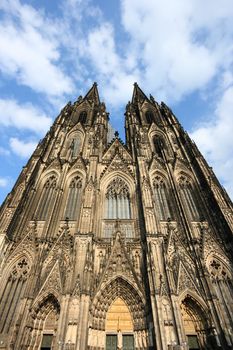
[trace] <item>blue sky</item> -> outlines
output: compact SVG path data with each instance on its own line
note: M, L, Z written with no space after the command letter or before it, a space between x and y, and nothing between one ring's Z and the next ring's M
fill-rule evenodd
M184 127L195 141L229 193L233 197L233 36L233 7L232 0L142 0L88 0L0 0L0 197L0 203L12 187L23 166L27 161L37 143L44 135L62 107L70 100L74 101L80 94L84 95L94 82L97 81L100 95L108 109L113 127L123 133L123 123L125 104L131 99L134 81L136 80L145 93L153 95L158 102L162 100L171 107Z

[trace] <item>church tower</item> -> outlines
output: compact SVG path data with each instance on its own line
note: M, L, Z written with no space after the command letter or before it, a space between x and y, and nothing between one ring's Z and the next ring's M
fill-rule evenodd
M109 125L109 116L104 103L100 101L96 82L85 97L80 96L75 103L68 103L59 114L50 130L39 144L1 207L0 220L0 350L118 350L155 350L233 349L233 219L232 202L201 154L170 109L163 102L159 105L151 95L149 99L135 82L132 100L126 105L125 120L126 142L122 141L116 131L114 138Z

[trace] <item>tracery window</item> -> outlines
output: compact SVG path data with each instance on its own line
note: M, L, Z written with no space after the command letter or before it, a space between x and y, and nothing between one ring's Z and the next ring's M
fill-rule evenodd
M2 295L0 299L0 333L8 333L8 332L13 321L15 316L15 312L21 297L22 297L25 286L25 283L29 274L29 264L26 258L24 257L15 263L9 275L3 291Z
M172 217L170 206L168 199L168 191L166 187L165 183L161 177L160 176L156 176L153 182L154 195L155 203L159 219L162 220L167 220L167 219Z
M114 178L112 182L108 185L106 195L106 218L109 219L130 219L131 217L130 196L129 189L127 185L124 180L119 177Z
M182 198L186 209L189 216L191 220L199 220L199 215L196 197L194 190L190 182L189 181L186 177L182 176L179 180L179 184Z
M36 211L36 215L35 215L38 220L46 220L55 202L55 198L57 183L57 179L53 174L45 183L43 189L42 188L42 193L37 210Z
M82 111L79 116L79 121L84 124L87 122L87 112L86 111Z
M68 193L68 197L66 205L65 214L65 218L69 218L71 220L77 220L77 219L79 215L81 203L82 183L82 179L78 176L76 176L71 182L69 186Z
M233 282L232 275L229 269L227 269L223 263L221 261L214 257L212 257L209 262L208 266L208 270L212 278L212 282L215 289L216 295L218 297L220 306L221 306L222 317L225 317L225 314L233 323Z

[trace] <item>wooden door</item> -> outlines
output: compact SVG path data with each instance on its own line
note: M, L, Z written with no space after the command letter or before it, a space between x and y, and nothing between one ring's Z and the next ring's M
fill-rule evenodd
M106 335L106 350L117 350L117 335Z
M123 335L123 350L134 350L134 339L133 335Z

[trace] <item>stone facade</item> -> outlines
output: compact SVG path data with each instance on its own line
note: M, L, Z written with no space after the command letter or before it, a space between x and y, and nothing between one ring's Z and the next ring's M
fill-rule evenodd
M196 146L190 139L172 112L164 103L158 104L151 95L149 99L135 83L132 101L127 104L125 116L126 140L125 145L116 132L111 141L108 122L109 117L104 103L100 102L96 83L84 98L80 96L74 104L68 103L58 116L50 130L37 147L2 206L0 213L0 349L108 350L222 349L233 349L233 294L232 237L233 221L231 201Z

